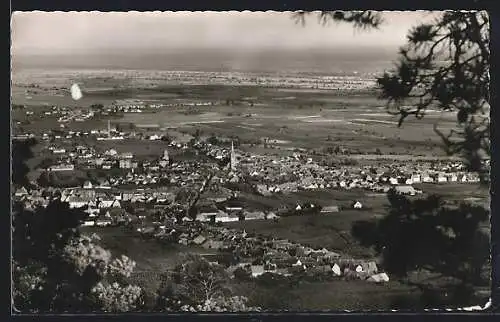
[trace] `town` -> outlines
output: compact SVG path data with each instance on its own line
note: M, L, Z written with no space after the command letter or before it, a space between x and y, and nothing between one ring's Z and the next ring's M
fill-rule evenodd
M21 133L16 139L38 138L44 146L40 153L46 157L40 170L40 176L30 189L22 187L15 191L14 199L24 203L27 209L46 206L52 199L67 202L69 207L83 210L88 217L80 219L82 227L126 227L137 234L163 242L198 246L223 254L231 254L231 260L226 262L228 271L234 272L238 269L254 277L269 273L285 275L307 273L330 277L351 276L373 282L385 282L389 280L388 274L379 271L374 261L357 259L336 250L316 249L289 241L220 226L225 223L254 220L277 221L286 216L331 216L348 209L363 209L363 203L355 199L341 204L316 204L303 200L273 209L268 206L248 205L242 195L252 194L256 197L286 196L299 191L332 190L363 190L378 193L387 193L391 188L400 194L415 196L426 192L413 186L422 183L439 185L477 183L480 179L477 173L467 172L462 162L437 160L408 163L394 161L379 167L354 165L334 166L321 161L327 156L302 150L292 152L290 156L262 155L239 150L241 143L230 138L192 137L179 142L162 133L144 135L135 131L119 130L108 120L106 129L93 129L84 133L62 129L42 132L39 138L32 133ZM76 144L71 141L82 137L95 141L119 139L125 142L130 139L146 142L156 140L162 142L165 148L156 158L135 156L133 151L90 145ZM53 179L65 172L101 173L99 177L80 179L80 184L73 185ZM271 145L269 138L263 138L261 144ZM212 253L209 258L219 258Z

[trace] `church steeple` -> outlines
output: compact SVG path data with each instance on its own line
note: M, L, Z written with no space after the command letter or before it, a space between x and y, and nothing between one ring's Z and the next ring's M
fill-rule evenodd
M236 157L234 149L234 143L232 140L231 145L231 151L230 166L232 171L236 170Z

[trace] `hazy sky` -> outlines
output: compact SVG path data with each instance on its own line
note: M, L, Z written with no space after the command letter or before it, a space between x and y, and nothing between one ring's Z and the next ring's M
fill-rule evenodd
M81 12L34 12L17 12L13 14L11 25L12 29L12 52L21 54L32 53L36 54L67 53L74 51L90 53L95 52L135 48L140 49L177 50L185 48L206 48L243 50L282 49L353 47L385 47L394 48L403 44L408 30L419 22L435 18L438 13L420 12L383 12L385 22L379 30L357 31L348 24L335 24L325 27L319 24L316 17L311 16L304 27L291 20L291 12L280 13L276 12L154 12L143 13L139 12L117 13Z

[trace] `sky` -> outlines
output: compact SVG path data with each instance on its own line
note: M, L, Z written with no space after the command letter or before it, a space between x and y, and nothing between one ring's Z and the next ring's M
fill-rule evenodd
M269 49L295 50L345 48L361 48L366 47L395 49L405 43L405 38L409 29L420 22L436 18L438 12L382 12L385 21L379 30L360 31L347 24L332 24L326 27L319 24L316 17L312 16L307 20L305 26L295 23L290 12L117 12L106 13L94 12L34 12L16 12L12 15L11 26L11 46L12 54L41 54L98 53L131 49L136 50L176 51L186 49L230 49L236 51L257 51Z

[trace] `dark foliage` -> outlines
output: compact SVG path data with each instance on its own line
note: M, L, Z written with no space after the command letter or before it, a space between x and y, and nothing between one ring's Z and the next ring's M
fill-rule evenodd
M362 11L348 11L337 10L333 11L324 11L317 13L317 17L319 22L325 25L333 21L338 23L342 22L351 23L353 24L355 28L365 29L372 28L378 28L383 22L382 16L378 13L373 11L368 10ZM305 25L306 19L307 16L314 13L302 11L296 11L293 16L296 22Z
M384 268L391 274L402 278L408 277L411 272L424 270L443 278L456 281L462 286L463 296L469 295L474 286L488 285L488 278L484 273L489 264L489 236L480 230L480 224L488 220L489 212L482 207L468 204L461 204L457 207L446 206L439 196L430 196L424 199L412 200L390 191L387 196L390 203L388 215L377 221L364 221L356 222L352 228L352 233L364 246L372 246L381 256ZM463 289L470 289L468 293Z
M458 129L444 134L435 124L435 131L442 139L449 154L461 154L468 162L469 168L474 171L483 170L481 158L490 154L489 123L489 69L490 63L489 34L489 18L487 12L445 12L435 23L419 25L409 32L407 45L400 49L400 58L393 73L386 73L377 80L382 91L381 96L387 99L389 113L400 116L400 126L408 116L413 115L418 118L423 118L427 110L432 108L456 113Z
M36 145L37 141L34 139L30 139L26 140L14 140L12 143L12 182L17 185L24 186L31 186L27 176L30 170L26 163L27 160L33 157L32 147Z

